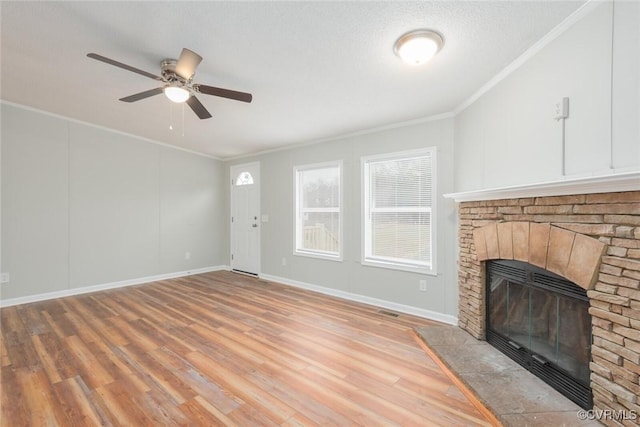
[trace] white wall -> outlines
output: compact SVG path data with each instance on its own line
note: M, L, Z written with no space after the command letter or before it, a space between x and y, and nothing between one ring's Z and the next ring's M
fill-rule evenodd
M457 287L455 263L456 228L455 223L456 212L453 202L443 199L441 194L453 191L453 119L410 125L272 153L230 162L229 165L259 161L261 165L261 209L269 218L269 222L261 224L262 274L287 280L321 287L331 292L377 299L423 311L444 314L451 319L457 315ZM361 265L361 160L363 156L414 149L437 145L438 188L437 251L438 276L432 276ZM341 262L294 255L294 222L293 166L343 160L343 186L344 256ZM419 291L419 279L427 279L427 292ZM282 258L286 258L286 265L282 266Z
M567 176L599 174L640 167L640 141L639 136L640 102L638 58L640 54L638 27L640 20L637 2L615 2L615 38L612 29L614 5L611 1L589 4L589 13L533 56L515 71L457 115L455 120L456 146L456 191L462 191L559 180ZM564 97L570 97L570 117L566 120L565 137L566 144L565 171L563 176L562 122L554 120L555 106ZM614 120L612 129L612 101Z
M11 283L1 285L2 299L69 288L69 184L68 124L53 117L36 115L0 104L2 122L1 133L2 157L2 270L11 274Z
M2 300L24 297L228 264L228 231L225 212L225 169L219 161L170 148L106 130L1 103L2 135L2 271L10 274L11 281L0 288ZM185 260L185 252L190 252L190 260Z

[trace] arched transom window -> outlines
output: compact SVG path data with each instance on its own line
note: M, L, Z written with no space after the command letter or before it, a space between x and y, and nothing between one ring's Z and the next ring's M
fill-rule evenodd
M246 171L244 171L239 173L236 179L236 184L237 186L248 185L254 184L254 180L250 172Z

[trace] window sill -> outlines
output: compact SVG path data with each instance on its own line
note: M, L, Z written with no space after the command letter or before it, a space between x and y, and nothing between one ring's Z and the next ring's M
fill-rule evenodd
M320 259L324 260L342 262L343 260L342 255L334 255L326 254L315 252L300 251L296 251L292 254L295 256L298 256L310 258Z
M437 271L434 270L428 267L421 267L406 265L399 264L388 262L377 261L367 260L362 260L361 265L365 266L396 270L404 271L409 272L433 276L437 276Z

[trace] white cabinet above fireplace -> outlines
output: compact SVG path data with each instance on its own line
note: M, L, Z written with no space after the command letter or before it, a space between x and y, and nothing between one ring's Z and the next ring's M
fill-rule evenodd
M640 2L615 2L613 19L612 88L612 163L615 167L620 168L638 166L640 159Z
M588 3L481 89L475 97L457 108L455 119L455 191L465 191L526 185L640 171L640 3L616 0ZM566 120L555 120L555 105L564 98L569 98L569 114Z

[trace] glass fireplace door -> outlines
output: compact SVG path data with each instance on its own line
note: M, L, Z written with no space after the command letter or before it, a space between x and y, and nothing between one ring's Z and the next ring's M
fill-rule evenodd
M514 261L490 261L487 270L487 341L557 389L556 383L569 382L568 388L584 390L586 394L579 403L588 406L591 394L589 385L590 375L591 318L588 312L589 305L585 290L554 274L525 263ZM566 396L576 401L571 395Z

